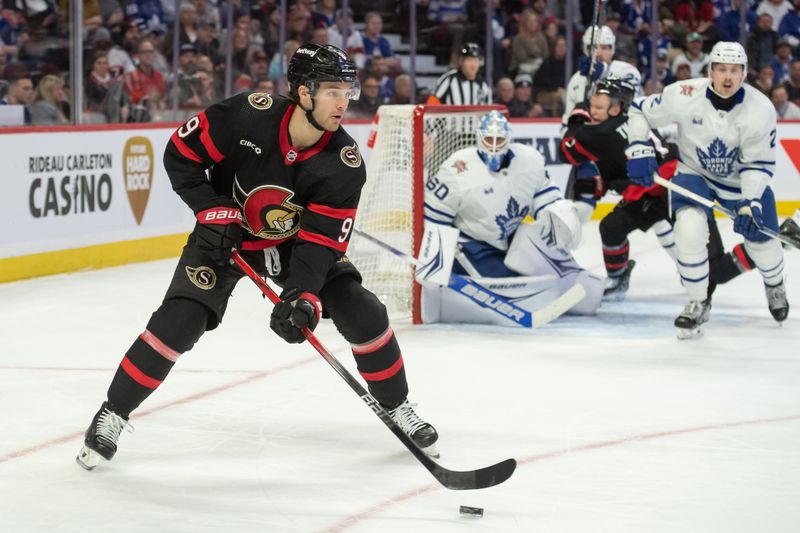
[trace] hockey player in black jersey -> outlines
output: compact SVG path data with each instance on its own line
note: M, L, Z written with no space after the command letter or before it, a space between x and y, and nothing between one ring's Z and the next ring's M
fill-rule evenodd
M628 107L634 95L634 88L621 78L609 77L599 81L590 102L575 108L571 114L561 144L562 159L575 166L567 195L575 201L585 221L590 217L598 200L611 188L623 197L615 207L599 224L605 264L609 280L604 295L605 300L623 300L628 289L630 274L636 262L629 259L629 247L628 234L637 229L645 232L652 227L665 250L675 260L671 218L665 189L657 185L646 187L633 184L628 180L625 150L628 145L626 128ZM732 252L725 253L716 223L712 220L709 224L710 234L709 245L710 274L709 297L717 284L724 283L753 268L752 261L741 244L736 245ZM669 180L674 172L677 161L676 150L654 132L651 139L658 149L661 176Z
M240 94L208 108L175 130L165 150L164 164L174 189L198 218L162 303L123 358L107 392L107 399L93 418L76 461L90 470L103 458L109 461L116 453L118 439L132 412L164 381L175 362L199 340L203 333L220 325L229 297L243 273L230 260L234 247L257 270L282 286L281 300L272 310L269 327L289 343L303 342L302 328L314 329L321 317L329 317L351 346L358 369L370 391L402 429L429 455L436 456L437 431L418 416L407 399L408 391L402 356L383 304L361 285L361 275L345 256L366 172L357 144L340 125L350 101L360 95L355 64L336 46L301 45L288 64L289 97L260 93Z

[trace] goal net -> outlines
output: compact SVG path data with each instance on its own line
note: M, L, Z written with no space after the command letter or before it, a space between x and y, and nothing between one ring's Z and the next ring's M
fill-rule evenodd
M377 128L373 130L369 145L372 149L367 166L367 181L362 192L355 227L405 253L416 257L422 236L424 187L429 177L435 176L442 163L454 152L460 149L476 145L475 131L482 115L494 109L504 112L505 106L453 106L385 105L380 107L376 118ZM414 282L412 266L402 258L354 233L348 249L348 256L363 275L363 285L376 294L386 306L392 316L412 316L414 323L420 323L419 296L419 285Z

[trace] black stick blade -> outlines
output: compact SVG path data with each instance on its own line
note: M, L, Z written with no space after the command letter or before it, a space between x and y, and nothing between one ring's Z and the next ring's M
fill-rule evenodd
M517 463L515 459L508 459L494 465L472 471L455 471L444 468L434 463L434 467L430 469L432 473L440 483L447 488L453 490L471 490L487 488L500 484L509 479L516 469Z

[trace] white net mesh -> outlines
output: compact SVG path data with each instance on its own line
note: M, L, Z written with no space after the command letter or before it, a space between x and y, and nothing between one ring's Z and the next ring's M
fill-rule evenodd
M475 130L482 115L493 107L477 108L461 108L449 106L430 107L406 105L402 106L382 106L379 110L379 119L376 139L367 167L367 181L362 193L355 227L412 256L416 253L414 249L415 235L421 235L423 188L429 176L436 173L444 160L455 151L475 144ZM354 233L347 254L363 275L363 285L378 296L393 316L412 316L414 308L413 269L406 261Z

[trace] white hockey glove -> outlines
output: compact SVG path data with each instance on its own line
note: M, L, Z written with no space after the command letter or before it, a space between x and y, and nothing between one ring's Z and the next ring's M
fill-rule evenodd
M568 251L576 249L581 242L581 223L574 203L566 200L558 200L541 210L536 221L542 240L550 246L556 248Z

